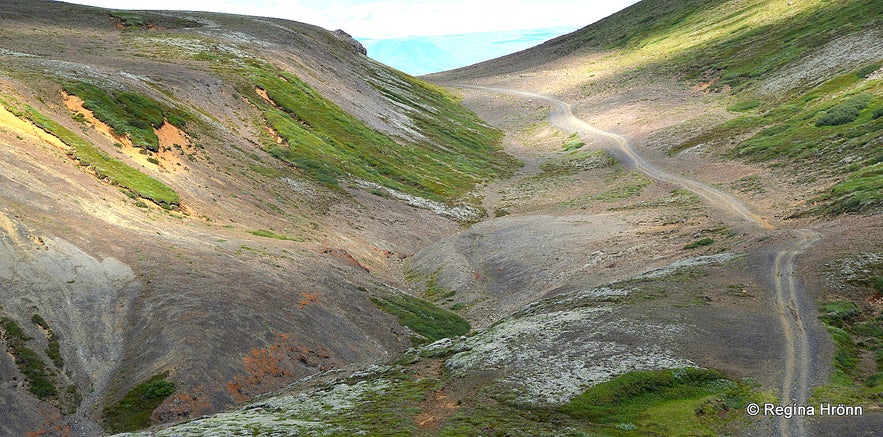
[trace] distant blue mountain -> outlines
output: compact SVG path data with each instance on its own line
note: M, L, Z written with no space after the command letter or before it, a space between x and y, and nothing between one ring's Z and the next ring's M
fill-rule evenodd
M413 75L421 75L450 69L452 65L456 65L460 62L453 53L443 50L426 37L408 37L410 38L379 40L361 40L362 44L367 48L369 57Z
M413 75L421 75L458 68L523 50L553 38L577 30L571 27L550 28L512 31L486 32L439 36L421 36L393 39L375 39L357 38L368 50L369 57Z

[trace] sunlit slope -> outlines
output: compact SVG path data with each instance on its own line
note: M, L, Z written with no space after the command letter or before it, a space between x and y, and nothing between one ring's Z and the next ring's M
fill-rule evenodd
M572 100L615 89L630 81L675 79L705 94L708 101L727 107L733 119L686 142L669 146L672 155L696 145L710 146L729 158L776 163L830 178L829 190L818 193L802 212L833 212L878 210L881 205L881 115L883 108L880 67L883 62L883 2L877 0L805 1L764 0L724 2L698 0L673 2L646 0L597 23L534 48L501 59L435 76L441 80L487 76L518 71L563 69L574 77L564 88L550 83L549 89Z
M103 434L204 415L327 369L382 360L419 341L461 334L470 328L464 319L402 294L400 263L429 242L484 216L476 186L512 173L520 163L501 151L502 133L481 120L444 89L370 60L347 34L284 20L194 12L116 11L57 2L12 0L4 2L0 18L0 322L0 347L13 350L0 364L0 398L9 408L0 413L0 434ZM451 328L440 331L425 320L445 319Z

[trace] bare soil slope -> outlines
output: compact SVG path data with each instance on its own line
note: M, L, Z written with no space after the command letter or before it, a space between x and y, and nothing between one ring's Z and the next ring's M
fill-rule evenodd
M459 198L477 180L491 179L515 161L494 151L496 134L440 90L371 61L347 35L284 20L204 14L110 11L55 2L6 1L0 12L0 302L4 352L0 360L0 435L99 434L108 413L132 389L160 374L175 390L156 410L123 412L165 423L206 414L323 370L386 359L410 345L411 332L368 298L399 294L408 288L401 275L401 260L460 227L450 216L468 219L480 210ZM454 153L460 146L474 150L473 159L499 162L474 169L454 168L436 154ZM331 144L353 155L297 161L293 150L304 142L314 149ZM456 117L466 133L455 146L431 127L451 122L440 117ZM360 153L367 143L399 148ZM426 155L424 176L410 157ZM395 169L407 165L411 174L399 177ZM335 165L359 172L346 176ZM442 189L436 180L453 181ZM156 117L148 123L136 117Z

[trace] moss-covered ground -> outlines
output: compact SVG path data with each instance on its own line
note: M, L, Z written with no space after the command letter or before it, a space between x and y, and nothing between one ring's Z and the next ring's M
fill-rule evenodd
M135 387L127 393L117 402L106 407L103 411L104 425L107 430L114 433L132 431L148 427L152 424L151 414L167 397L174 393L175 389L174 383L166 379L167 374L157 374Z
M847 282L846 292L827 292L826 297L819 302L819 312L834 344L833 367L830 382L816 390L814 397L819 402L865 405L877 408L883 407L883 317L868 303L883 292L883 263L878 261L865 264Z

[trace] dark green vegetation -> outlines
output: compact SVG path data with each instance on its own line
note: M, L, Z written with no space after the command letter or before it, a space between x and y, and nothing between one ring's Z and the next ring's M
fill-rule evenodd
M0 321L0 328L3 334L3 339L7 345L7 350L15 359L15 363L29 384L29 391L37 397L44 400L54 397L57 393L52 376L47 369L43 359L34 351L26 346L27 341L32 340L24 332L17 322L4 316Z
M460 198L478 182L506 175L516 165L513 160L499 151L501 134L483 123L473 114L464 109L451 97L429 84L404 76L398 79L409 87L410 96L405 98L378 87L387 97L405 100L418 96L426 106L436 108L432 115L415 110L411 115L420 132L444 147L428 143L414 144L396 140L371 128L322 96L310 86L296 77L264 65L256 65L247 73L252 77L255 87L266 92L272 103L260 98L252 88L239 90L261 109L267 123L286 141L283 145L267 144L268 151L275 157L292 163L315 179L336 186L340 179L354 177L408 193L440 201L451 201Z
M730 422L744 417L743 408L748 402L755 401L760 396L744 383L735 383L717 371L689 368L631 372L592 387L561 408L562 412L590 422L609 426L609 432L614 435L716 435Z
M433 304L417 298L403 294L391 294L384 296L372 297L371 301L381 309L397 317L400 323L409 328L422 337L417 342L434 341L444 338L457 337L467 334L471 328L469 323L458 315Z
M833 360L833 370L830 384L819 388L814 396L821 401L837 403L842 402L880 406L883 402L883 316L867 305L869 301L868 296L878 296L883 294L883 263L876 263L862 268L866 273L847 281L856 292L847 294L849 299L832 297L819 303L821 318L832 338L835 348Z
M863 111L868 105L873 96L869 94L860 94L849 98L835 106L828 109L815 121L815 126L837 126L853 122L857 120Z
M64 364L60 351L60 344L56 333L50 328L49 323L38 314L34 314L31 319L32 323L42 329L46 333L47 341L47 345L46 354L57 368L62 369Z
M108 14L110 18L119 24L124 30L136 30L167 29L193 27L198 27L200 23L187 19L158 15L132 12L128 11L113 11Z
M569 136L562 146L563 150L570 152L581 148L585 146L585 143L581 141L575 133Z
M106 429L111 432L121 432L134 431L152 425L151 413L169 396L175 392L175 386L173 382L166 380L167 374L157 374L129 391L120 401L115 404L107 406L103 411L104 423Z
M77 96L83 100L83 107L93 112L96 118L110 126L118 136L128 136L134 146L155 152L159 151L159 141L153 128L159 128L167 121L179 128L183 128L190 117L181 111L169 108L145 96L135 93L123 91L115 91L109 92L94 85L82 82L67 82L63 84L65 92Z
M714 243L714 239L706 237L699 240L689 243L682 248L685 250L687 250L710 245Z
M121 186L135 195L152 201L166 208L176 207L180 201L178 194L163 183L146 175L122 162L109 156L90 143L63 126L29 106L22 110L0 99L0 103L17 116L29 120L48 133L56 137L71 148L67 154L82 165L91 169L100 178L105 179L112 184Z

